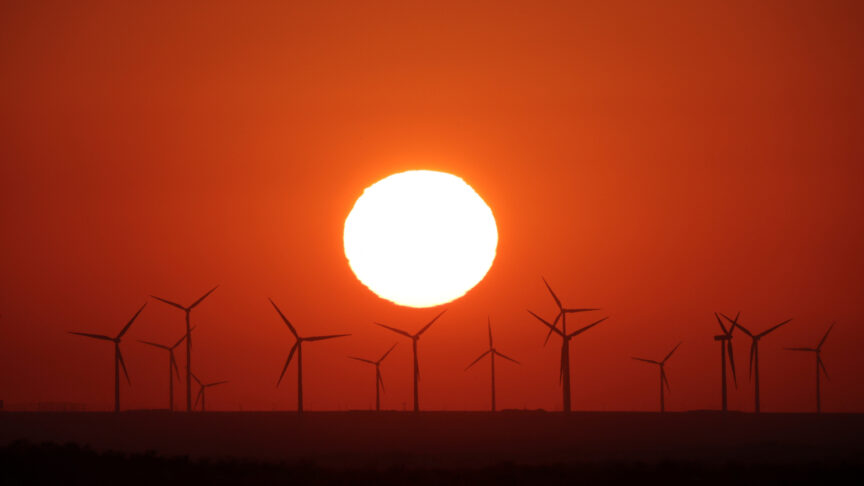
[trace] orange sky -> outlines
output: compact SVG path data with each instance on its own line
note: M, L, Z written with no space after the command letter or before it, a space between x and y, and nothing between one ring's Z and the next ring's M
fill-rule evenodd
M410 344L371 324L374 319L414 331L439 311L397 308L375 296L354 278L341 250L343 221L363 188L391 173L409 169L438 169L460 175L482 195L496 215L500 236L497 260L484 281L459 301L421 340L421 405L428 409L478 409L488 407L488 364L462 371L485 347L485 318L491 314L499 349L524 363L498 366L500 407L560 409L557 346L542 347L545 332L524 310L553 317L553 303L540 282L544 274L567 303L602 307L610 320L572 342L574 409L645 410L657 408L656 371L629 356L662 357L678 340L685 342L668 366L671 410L718 407L719 368L712 311L742 312L742 322L758 331L792 316L795 320L761 344L764 411L794 411L814 408L812 360L781 347L815 345L831 320L839 322L823 353L832 380L823 389L824 410L864 412L861 371L864 222L864 143L864 7L858 2L548 2L309 2L305 5L259 2L253 7L211 2L21 2L0 6L0 370L0 398L12 403L69 400L108 410L112 399L111 346L67 335L68 330L115 334L151 293L189 303L215 284L222 286L196 313L195 370L206 380L229 379L231 383L208 393L208 409L294 409L294 372L278 390L273 387L293 339L265 299L272 296L303 333L351 332L352 338L303 347L307 409L368 408L373 402L373 370L345 358L350 354L375 358L397 340L400 344L383 367L386 408L410 407ZM182 334L182 312L151 300L123 346L134 387L123 391L123 408L164 406L164 357L134 340L173 341ZM752 389L744 378L729 400L732 408L752 409ZM745 375L748 342L736 340L740 379Z

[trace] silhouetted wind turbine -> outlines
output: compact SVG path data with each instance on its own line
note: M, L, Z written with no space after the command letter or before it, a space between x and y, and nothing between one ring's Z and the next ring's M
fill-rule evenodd
M755 412L760 414L761 408L760 397L759 352L759 341L765 336L791 321L792 319L786 320L759 334L753 334L739 323L737 320L734 321L721 313L721 316L741 330L751 338L750 359L750 363L749 372L751 380L754 374L754 362L755 364Z
M727 354L728 349L729 361L733 377L734 384L737 390L737 381L732 342L733 332L736 326L740 313L737 314L728 331L722 323L720 316L715 312L714 314L723 333L719 335L714 335L714 340L720 342L721 352L721 411L727 412L727 376L726 372Z
M549 328L544 346L553 332L562 337L561 360L559 375L559 380L563 385L563 412L571 412L570 371L569 346L570 340L577 335L606 320L608 317L599 320L574 332L568 334L566 330L566 315L572 313L600 310L593 308L565 308L559 299L543 277L543 281L553 298L559 310L559 312L551 324L528 309L528 312L542 323ZM556 327L560 318L562 326L560 330Z
M161 349L168 351L169 359L168 373L169 377L169 410L174 411L174 393L173 384L174 374L180 379L179 371L174 354L174 350L186 339L185 333L176 343L170 346L160 344L148 341L139 340L139 342Z
M199 387L199 392L196 397L195 406L197 406L200 400L201 406L201 411L204 412L206 411L206 389L212 387L223 384L228 383L227 380L209 383L202 383L193 373L192 375L193 379L198 383Z
M95 334L76 332L69 332L72 334L97 339L114 342L114 378L115 390L114 411L119 413L120 407L120 377L119 372L121 367L129 385L131 384L126 366L120 348L120 344L123 336L129 329L146 305L146 302L134 315L123 328L117 336L113 338L108 336Z
M820 373L824 373L826 378L830 380L827 370L821 358L821 348L836 323L832 323L820 341L816 348L805 348L801 347L793 348L785 348L788 350L810 352L815 353L816 359L816 399L817 413L821 413L821 392Z
M214 291L218 288L218 284L189 306L185 307L177 303L158 297L151 295L151 297L155 299L175 307L185 312L186 340L186 407L187 411L192 411L191 373L191 356L192 342L191 337L190 314L192 310Z
M301 337L290 322L276 305L271 298L269 300L296 339L295 343L290 351L277 383L277 388L282 380L288 367L292 360L296 351L298 376L297 381L298 390L297 394L298 402L298 413L303 413L303 407L302 370L302 344L305 342L319 341L341 337L350 336L350 334L342 334L306 337Z
M402 330L376 322L375 324L411 339L412 341L413 365L413 408L414 412L419 412L419 393L418 386L420 374L417 349L420 336L437 320L447 311L445 310L440 313L416 333L412 335Z
M500 357L518 364L521 364L519 362L501 353L494 348L491 327L491 319L487 318L489 345L489 349L482 354L465 368L466 371L483 358L488 355L490 355L491 367L491 410L496 412L496 392L495 369L495 359L496 355Z
M366 363L370 364L375 366L375 386L376 394L375 392L376 401L375 410L380 412L380 392L383 391L384 387L383 381L380 370L380 364L390 353L396 346L398 344L394 344L391 348L386 351L377 361L374 361L362 358L351 356L349 358Z
M681 344L682 343L678 343L666 356L662 361L658 361L635 357L631 358L635 360L658 365L660 373L660 412L665 413L665 402L664 387L671 392L671 388L668 381L665 371L665 365L668 360Z

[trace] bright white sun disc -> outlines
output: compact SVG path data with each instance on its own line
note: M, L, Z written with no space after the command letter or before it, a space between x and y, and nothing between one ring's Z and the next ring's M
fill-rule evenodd
M459 177L443 172L416 170L391 175L366 188L347 217L344 230L344 248L350 267L359 280L377 295L400 305L412 307L431 307L449 302L462 296L482 280L490 268L495 257L498 239L497 227L491 209L473 189Z

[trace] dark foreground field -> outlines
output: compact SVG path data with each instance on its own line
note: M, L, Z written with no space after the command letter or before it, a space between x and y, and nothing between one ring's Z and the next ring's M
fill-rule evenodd
M830 482L864 472L864 416L844 414L727 414L708 412L658 414L642 413L575 413L513 412L496 413L448 412L411 413L323 412L306 414L257 412L174 414L163 412L85 413L0 413L0 480L2 484L41 483L118 483L133 484L227 483L304 484L562 484L675 483L744 484Z

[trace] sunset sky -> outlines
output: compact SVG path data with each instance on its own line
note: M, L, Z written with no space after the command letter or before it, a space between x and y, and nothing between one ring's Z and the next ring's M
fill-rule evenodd
M544 275L568 306L604 309L575 319L576 325L608 315L611 319L573 340L571 351L574 410L654 410L658 405L656 370L629 357L659 358L684 341L667 366L670 410L719 408L719 367L715 312L741 313L741 323L758 332L790 317L795 320L760 343L763 411L809 411L815 408L813 357L782 350L784 346L815 346L832 320L838 322L822 353L832 380L823 386L823 410L863 412L864 323L864 3L855 1L573 2L438 1L434 2L8 2L0 6L0 397L7 405L69 401L108 410L113 402L112 346L66 334L75 331L115 335L143 303L149 303L122 344L133 386L122 390L123 409L165 407L165 356L135 340L173 342L183 334L183 312L148 298L153 294L188 304L218 283L221 287L195 311L194 371L205 381L231 380L207 393L207 409L293 410L297 403L294 364L279 389L274 386L293 339L266 299L272 297L302 334L353 333L349 338L304 345L305 401L307 410L368 409L374 404L373 369L346 356L376 358L396 342L400 343L383 365L383 409L411 408L410 342L372 324L376 320L414 332L442 310L449 310L420 340L422 409L486 409L489 404L488 361L462 371L486 346L486 317L491 316L497 347L523 365L498 364L498 407L561 409L557 337L544 349L545 330L525 310L553 319L556 309L540 278ZM343 222L363 189L390 174L411 169L439 170L461 176L492 208L499 230L498 256L484 281L459 300L430 310L399 307L374 295L355 278L344 256ZM753 410L752 387L747 378L748 340L735 339L739 387L730 394L730 409Z

